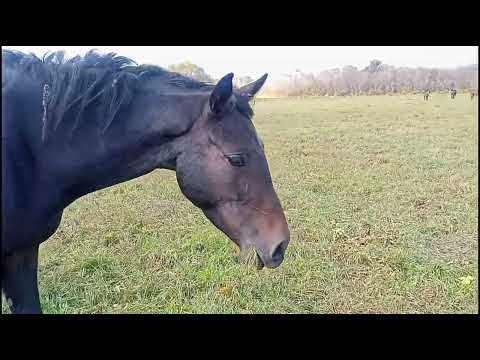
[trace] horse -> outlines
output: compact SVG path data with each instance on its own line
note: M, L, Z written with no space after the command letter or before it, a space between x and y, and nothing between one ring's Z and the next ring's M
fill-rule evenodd
M424 93L424 100L428 101L429 96L430 94L430 90L426 90Z
M471 99L472 101L476 95L478 98L478 90L472 90L470 91Z
M156 169L175 171L177 182L183 195L240 248L240 255L252 247L256 254L257 268L276 268L282 263L290 240L289 227L280 201L274 188L263 144L255 128L250 102L266 81L268 74L240 88L234 88L232 83L233 73L226 74L215 84L203 83L153 65L139 65L129 58L112 53L102 54L95 50L67 59L63 51L48 53L42 57L11 50L2 50L2 228L2 289L12 313L42 313L37 278L39 245L51 237L59 227L64 209L82 196L147 174Z
M451 99L454 99L457 93L457 90L453 89L450 89L450 93Z

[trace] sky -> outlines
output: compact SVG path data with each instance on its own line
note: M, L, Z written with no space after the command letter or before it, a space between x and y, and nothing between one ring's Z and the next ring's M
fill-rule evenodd
M395 66L449 68L478 63L478 46L321 46L62 46L5 46L8 48L42 55L49 50L65 50L70 55L83 54L94 47L101 52L114 52L131 58L140 64L148 63L164 67L173 64L188 60L200 66L209 74L218 79L228 73L232 72L238 76L248 75L255 79L268 72L270 81L285 79L285 74L291 74L298 70L309 73L317 73L323 70L351 65L361 68L367 66L372 59L380 59L383 63Z

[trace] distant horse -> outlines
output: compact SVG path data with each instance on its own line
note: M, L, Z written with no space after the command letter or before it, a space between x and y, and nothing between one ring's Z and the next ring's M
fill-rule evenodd
M38 253L39 245L55 233L60 223L64 209L75 200L87 194L146 174L156 169L167 169L175 171L180 190L218 228L239 246L243 254L251 246L257 253L257 267L275 268L281 264L290 238L288 225L281 205L273 186L263 146L252 121L253 111L249 104L266 80L267 75L239 89L234 89L232 83L233 73L227 74L215 85L205 84L155 66L137 65L130 59L113 54L101 55L93 51L66 61L63 52L56 52L42 58L14 51L2 50L2 254L2 289L13 313L41 313L37 279Z
M426 90L424 93L424 100L428 101L429 96L430 94L430 90Z
M476 95L478 98L478 90L472 90L470 91L471 99L472 101Z
M451 99L454 99L457 94L457 90L453 89L450 89L450 93Z

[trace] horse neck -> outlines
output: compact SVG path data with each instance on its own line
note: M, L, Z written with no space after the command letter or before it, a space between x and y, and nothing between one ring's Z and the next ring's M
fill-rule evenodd
M199 99L192 99L191 106L186 106L184 101L180 107L177 100L178 94L171 97L163 94L142 93L135 97L128 109L113 123L111 129L101 136L82 137L81 132L77 135L76 140L71 143L61 142L46 147L43 166L47 170L46 175L51 174L45 181L60 189L61 195L57 198L61 200L57 207L63 208L83 195L142 176L156 169L164 169L175 170L176 159L182 139L188 132L201 109Z

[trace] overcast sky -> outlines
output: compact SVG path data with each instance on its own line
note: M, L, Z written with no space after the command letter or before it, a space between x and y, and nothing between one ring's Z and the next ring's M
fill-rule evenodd
M291 74L297 69L302 71L315 73L327 69L352 65L361 68L366 67L371 59L378 59L387 64L397 66L449 68L478 63L478 47L474 46L337 46L314 47L300 46L295 47L287 46L157 46L66 46L62 47L34 46L8 46L7 48L43 55L46 51L64 49L67 53L72 55L83 54L90 49L95 48L102 52L114 52L131 58L140 64L145 63L158 65L163 67L188 60L204 68L206 72L215 77L219 78L229 72L234 72L237 76L248 75L257 78L265 73L269 73L269 80L282 79L284 74Z

